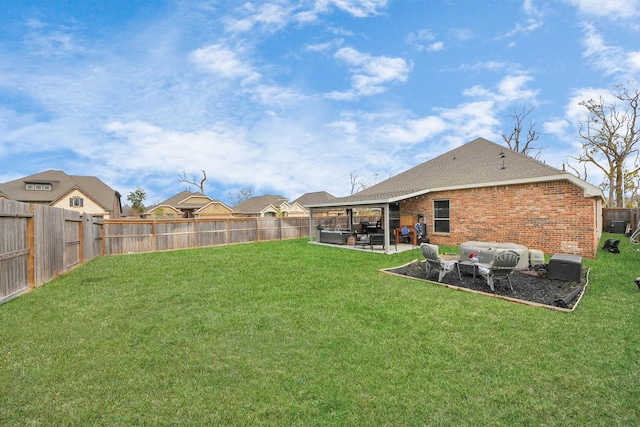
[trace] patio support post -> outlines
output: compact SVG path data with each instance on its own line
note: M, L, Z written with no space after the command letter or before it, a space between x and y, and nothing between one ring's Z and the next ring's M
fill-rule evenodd
M389 216L390 212L389 203L384 204L384 226L383 224L384 232L384 250L386 254L390 254L390 237L389 220Z
M313 208L310 208L309 227L309 241L313 241L313 237L317 234L314 232L313 219Z

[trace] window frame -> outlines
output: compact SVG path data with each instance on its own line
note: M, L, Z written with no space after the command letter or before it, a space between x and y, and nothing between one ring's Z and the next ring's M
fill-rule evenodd
M450 210L451 208L450 199L434 199L433 202L433 227L434 233L443 234L450 234L451 230L451 219ZM437 206L438 203L443 203L446 202L446 208L441 207ZM447 216L438 216L446 209ZM445 226L443 229L443 224Z
M75 208L83 207L83 197L75 196L74 197L70 197L69 201L70 203L70 207Z

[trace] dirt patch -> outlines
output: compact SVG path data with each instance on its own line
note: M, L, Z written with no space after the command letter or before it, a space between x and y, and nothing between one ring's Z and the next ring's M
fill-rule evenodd
M494 281L495 292L491 291L485 279L481 277L477 277L474 283L472 267L462 265L461 270L461 281L456 269L446 275L440 284L511 300L545 306L556 309L565 310L573 310L578 303L588 283L588 269L583 268L582 273L581 283L571 282L560 280L553 280L539 276L533 269L514 273L511 277L513 287L512 291L506 278ZM416 261L399 267L383 270L389 273L401 275L423 280L437 281L438 273L432 270L429 278L426 277L425 261Z

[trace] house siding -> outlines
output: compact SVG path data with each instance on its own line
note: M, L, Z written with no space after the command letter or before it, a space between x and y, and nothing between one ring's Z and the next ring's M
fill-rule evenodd
M533 249L540 249L546 254L561 253L576 254L590 258L595 258L601 229L599 226L597 198L585 198L583 189L569 181L554 181L550 182L486 187L466 190L437 192L405 201L400 204L401 213L427 213L427 233L432 243L443 245L458 245L466 241L492 241L517 243ZM433 233L433 201L437 199L448 199L450 203L450 233Z
M94 216L102 217L106 219L110 218L110 212L106 211L103 207L97 204L93 199L83 192L78 190L73 190L66 194L53 204L48 204L51 206L83 213L84 212ZM82 199L82 206L70 206L69 198L78 198Z
M198 211L198 217L203 218L228 218L232 217L232 210L223 205L219 203L211 203Z

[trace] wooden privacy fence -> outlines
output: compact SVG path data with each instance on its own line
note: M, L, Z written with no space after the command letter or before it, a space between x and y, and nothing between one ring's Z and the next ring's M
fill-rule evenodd
M603 223L604 231L615 233L626 233L635 230L640 220L640 208L603 208Z
M32 288L39 286L82 262L87 261L101 254L101 234L99 221L86 214L82 218L78 212L41 205L33 205L7 200L0 200L0 304ZM87 222L87 226L83 226L83 222Z
M136 220L104 220L73 211L41 205L35 205L0 199L0 304L31 289L39 286L74 267L98 256L173 250L251 242L309 237L309 218L240 218L218 219Z
M242 243L309 237L309 218L248 218L202 219L190 219L159 220L147 219L125 220L103 220L103 254L106 255L173 250Z

